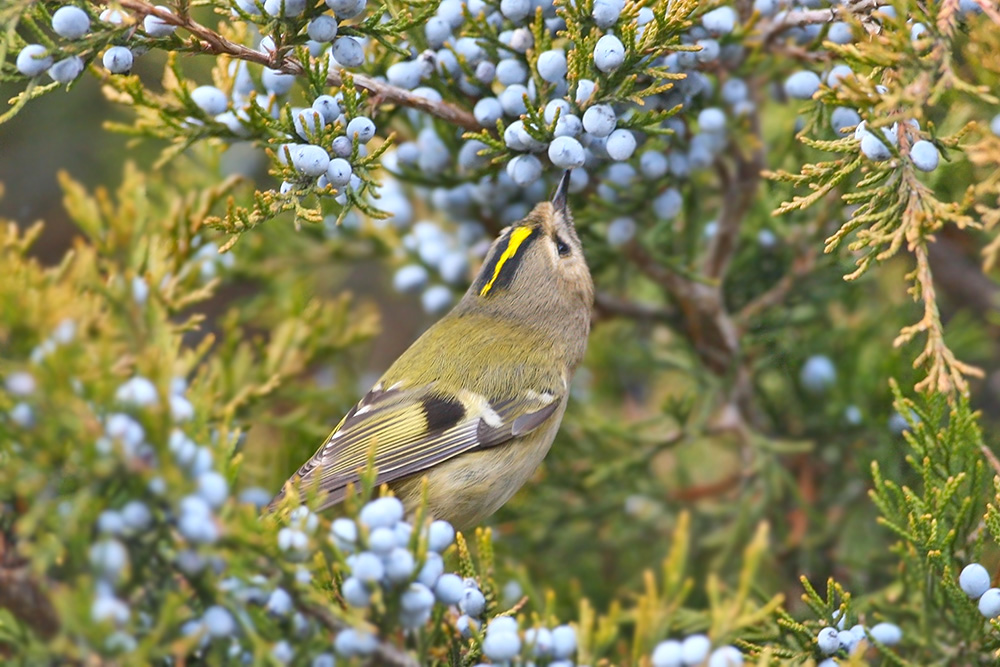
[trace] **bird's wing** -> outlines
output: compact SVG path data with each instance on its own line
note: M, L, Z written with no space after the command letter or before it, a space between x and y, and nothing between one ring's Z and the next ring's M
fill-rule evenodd
M322 498L319 510L343 501L349 484L358 482L373 449L378 484L394 481L426 470L441 462L467 452L498 445L531 432L556 413L563 396L553 391L530 391L519 397L491 402L481 395L465 390L457 396L441 396L432 384L410 389L398 387L383 388L379 384L349 412L320 449L286 484L295 484L307 489L315 483ZM276 503L284 494L284 489L272 503Z

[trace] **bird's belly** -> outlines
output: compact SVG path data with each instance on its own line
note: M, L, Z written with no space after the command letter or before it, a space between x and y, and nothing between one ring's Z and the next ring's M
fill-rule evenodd
M478 524L491 515L512 497L535 472L547 453L558 427L558 420L548 428L543 428L521 439L480 451L468 453L442 463L420 475L403 480L394 486L393 490L411 512L420 505L422 480L426 476L428 483L428 512L435 518L447 520L460 530Z

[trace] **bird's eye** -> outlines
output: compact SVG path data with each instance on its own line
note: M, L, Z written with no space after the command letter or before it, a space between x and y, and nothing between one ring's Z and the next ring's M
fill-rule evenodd
M557 235L555 239L557 250L560 256L566 256L570 254L571 250L570 246L559 236Z

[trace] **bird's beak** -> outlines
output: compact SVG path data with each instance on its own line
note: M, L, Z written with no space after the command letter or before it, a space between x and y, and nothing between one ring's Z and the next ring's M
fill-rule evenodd
M567 204L568 190L571 170L566 170L563 175L557 188L553 196L551 203L555 210L564 213L566 212Z

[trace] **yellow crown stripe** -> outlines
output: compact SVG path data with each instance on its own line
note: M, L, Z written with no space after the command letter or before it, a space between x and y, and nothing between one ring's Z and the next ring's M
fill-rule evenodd
M510 259L515 256L519 248L522 244L533 232L535 228L529 227L518 227L513 230L510 235L507 247L495 265L492 277L483 287L480 292L480 296L486 296L492 288L500 273L505 263Z

